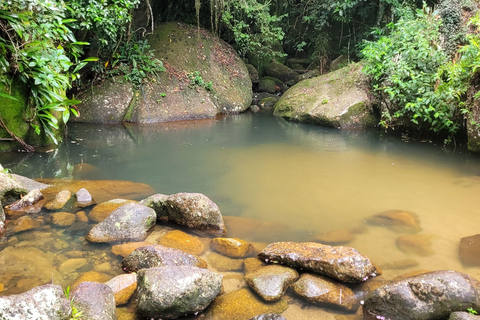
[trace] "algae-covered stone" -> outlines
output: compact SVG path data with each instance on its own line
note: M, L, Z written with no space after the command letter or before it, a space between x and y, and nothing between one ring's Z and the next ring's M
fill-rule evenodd
M194 256L177 249L165 247L160 245L148 245L136 249L122 261L122 267L125 272L136 272L141 269L166 266L186 266L207 267L204 261Z
M198 255L202 254L205 250L205 246L201 240L198 237L190 235L186 233L179 230L173 230L168 232L159 240L159 244L168 247L174 248L193 255Z
M276 96L272 97L268 97L263 99L259 102L259 106L262 108L270 108L274 107L276 103L277 103L280 98Z
M265 92L273 94L275 93L275 83L273 80L269 79L262 79L259 81L258 90L258 91L263 92Z
M223 320L227 319L232 320L248 320L258 315L266 313L281 313L288 308L288 302L284 299L269 303L266 303L259 298L247 288L243 288L236 291L219 296L213 301L206 314L206 319L217 320Z
M138 289L137 312L148 319L172 319L189 314L196 314L204 310L220 292L222 284L222 276L211 271L197 267L183 266L178 266L174 267L167 267L144 269L139 271L138 276Z
M297 84L285 92L275 106L274 115L294 121L316 124L327 127L342 128L361 128L374 126L379 123L379 119L373 110L374 102L368 95L366 87L366 78L362 72L362 66L359 64L352 64L352 65L324 75L302 81Z
M250 76L250 78L253 84L255 84L259 83L259 75L257 69L251 64L246 64L246 66Z
M279 79L284 82L291 80L294 80L298 75L298 73L286 66L280 63L276 62L272 62L267 66L266 70L266 74L269 76Z
M220 253L229 257L236 258L243 258L247 256L252 254L253 249L252 245L245 241L237 238L215 238L211 240L211 248L216 251Z
M70 191L66 190L62 190L56 195L54 199L46 203L44 207L49 210L58 210L64 207L70 199L72 195Z
M67 227L73 224L77 218L75 214L66 212L56 212L52 214L52 223L57 226L63 227Z
M294 267L301 268L345 282L358 283L366 280L377 275L378 271L368 258L360 253L354 248L340 246L336 247L310 242L301 243L291 242L278 242L269 245L258 254L259 258L264 259L268 262L285 264Z
M81 282L76 288L71 291L72 300L72 304L78 311L82 312L82 317L91 320L116 320L115 300L113 290L105 284L94 282Z
M128 203L118 208L105 219L91 229L86 238L87 241L100 243L103 242L126 241L141 241L146 239L148 235L148 231L156 224L156 215L154 210L138 203Z
M259 269L245 276L246 283L266 301L270 302L279 300L284 294L287 289L292 283L298 279L299 275L297 271L288 267L277 265L269 265Z

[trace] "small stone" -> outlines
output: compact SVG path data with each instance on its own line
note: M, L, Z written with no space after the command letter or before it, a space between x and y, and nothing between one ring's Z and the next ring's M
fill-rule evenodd
M81 251L69 251L65 253L66 256L70 258L78 258L83 256L83 252Z
M76 192L77 206L82 207L86 207L95 204L91 195L85 188L81 188Z
M109 272L113 269L111 264L108 262L103 262L105 263L98 264L94 266L95 271L108 273Z
M41 223L40 221L35 220L28 216L23 216L13 221L7 225L7 228L12 228L12 231L15 233L21 232L33 229L40 227Z
M94 282L103 283L107 281L112 277L108 275L107 274L94 271L89 271L85 273L76 278L70 286L72 290L76 288L80 283L85 282Z
M129 242L127 243L120 244L114 245L112 246L111 250L114 255L119 255L123 257L126 257L136 249L142 247L149 245L151 245L154 243L146 242Z
M334 245L339 245L346 244L354 240L355 238L355 234L348 230L335 230L328 232L319 234L314 237L313 241L318 242L323 244Z
M288 320L282 316L278 314L270 313L266 314L263 314L252 318L249 320Z
M396 241L398 248L402 251L408 254L415 254L419 256L431 256L434 252L432 248L431 249L432 244L431 239L434 237L431 235L423 234L421 235L406 235L398 237Z
M243 259L239 259L231 258L225 256L214 252L208 254L206 258L208 262L208 264L220 272L229 272L238 271L242 270L243 266Z
M117 276L105 283L107 285L113 290L115 298L115 302L117 306L120 305L126 304L132 296L135 291L137 287L137 275L134 273L130 274L126 274Z
M366 220L367 225L368 224L386 227L396 232L411 232L415 233L421 231L419 220L417 215L411 212L404 211L400 210L390 210L376 215Z
M109 201L101 203L97 205L90 211L89 215L89 219L90 219L95 222L99 222L104 220L107 217L115 210L121 206L125 204L131 202L135 202L131 200L119 199L114 199Z
M71 192L67 190L62 190L56 195L54 199L46 203L44 207L49 210L58 210L63 208L71 198Z
M190 235L186 233L179 230L168 231L160 240L158 244L168 247L174 248L193 255L201 255L205 251L205 247L202 241L198 237Z
M84 211L80 211L76 213L77 221L84 223L88 223L89 221L89 220L85 212Z
M70 259L64 262L60 265L59 270L62 274L68 274L73 272L84 266L88 263L88 260L84 258L73 258L75 259Z
M297 280L299 276L298 272L291 268L278 265L269 265L252 272L245 276L245 280L248 285L267 302L276 301L283 297L286 290L291 284Z
M71 225L75 222L76 218L76 215L71 213L65 212L56 212L52 214L52 223L57 226L63 227L67 227Z
M252 245L247 242L240 239L234 238L215 238L211 240L211 248L216 251L220 253L229 257L236 258L243 258L252 254L253 250Z

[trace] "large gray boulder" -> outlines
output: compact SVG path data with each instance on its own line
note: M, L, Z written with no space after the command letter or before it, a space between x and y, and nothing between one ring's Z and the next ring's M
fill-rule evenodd
M70 293L73 300L72 304L78 311L82 312L82 318L90 320L116 320L116 305L113 290L108 285L95 282L82 282Z
M148 235L148 231L156 224L156 216L155 211L150 208L138 203L127 203L114 210L107 218L96 225L91 229L86 238L87 241L97 243L123 241L142 241L146 239Z
M36 287L22 294L0 297L0 319L5 320L67 320L71 311L70 301L66 298L61 286L48 284L42 286Z
M149 319L174 319L189 314L195 314L204 310L214 299L220 292L222 285L222 276L211 271L201 268L185 266L178 266L176 267L161 267L157 268L143 269L138 272L138 287L137 313Z
M451 313L457 311L464 311L470 308L476 310L480 309L479 281L465 274L448 270L431 272L411 277L385 285L369 293L365 298L363 308L365 316L380 319L411 320L426 320L443 319L448 318Z
M206 263L198 258L194 256L177 249L161 246L163 245L147 245L136 249L126 256L122 262L122 269L127 272L136 272L140 269L167 266L189 266L206 267Z
M355 248L341 246L335 247L312 242L296 243L298 242L277 242L269 245L258 254L259 258L263 259L267 262L285 264L289 266L299 268L333 278L343 282L356 283L364 282L370 278L376 276L379 272L367 257L361 254Z
M171 22L157 26L153 34L148 37L148 42L155 51L155 56L163 61L166 71L158 73L158 78L143 85L141 89L132 89L132 85L124 83L119 78L107 81L92 90L88 89L79 98L84 102L79 105L80 117L71 120L81 122L119 123L123 121L143 123L150 123L207 118L212 118L221 113L237 113L245 111L250 105L252 98L252 83L247 67L232 47L207 31L194 26ZM211 88L206 84L212 81Z
M0 165L0 201L5 205L9 205L20 199L22 196L35 189L42 190L50 186L16 174L4 172L4 168Z
M209 235L220 236L226 233L223 217L217 205L205 195L198 193L178 193L170 195L156 194L141 201L141 203L154 209L159 220L166 220L190 228L194 231L203 235Z
M362 72L362 66L359 64L353 64L333 72L299 82L284 93L280 100L275 104L274 115L280 117L293 121L316 124L327 127L341 128L361 128L374 126L379 123L379 118L373 110L374 102L369 96L366 85L366 78Z

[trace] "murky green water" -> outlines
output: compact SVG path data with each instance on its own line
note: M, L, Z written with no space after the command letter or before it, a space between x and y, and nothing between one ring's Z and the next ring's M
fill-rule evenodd
M34 178L70 178L74 176L74 166L83 163L99 168L82 176L87 179L116 179L147 183L159 193L194 192L204 193L217 203L225 216L237 216L259 220L258 228L250 233L232 228L233 232L249 241L264 242L289 240L308 241L321 233L339 230L355 230L354 238L348 245L356 248L380 266L407 259L414 259L418 266L397 270L385 270L383 277L389 279L409 271L451 269L466 273L480 279L480 268L464 268L458 257L458 242L463 237L480 233L480 217L477 198L480 193L480 158L458 149L453 153L427 143L408 143L386 137L379 132L347 132L307 125L286 122L266 114L246 114L221 119L141 126L107 126L74 124L69 126L69 139L57 149L42 154L0 154L0 163L14 172ZM83 234L53 228L40 230L19 234L13 246L27 250L41 250L53 259L45 258L46 272L66 285L81 272L98 269L99 264L112 275L121 273L115 265L120 259L112 257L108 246L95 246L84 242ZM393 209L408 210L418 215L429 253L402 252L397 245L398 237L404 235L383 227L365 225L364 221L374 214ZM327 310L315 307L302 308L295 300L284 315L289 319L334 319L334 315ZM55 265L48 265L51 260L71 258L71 251L81 251L88 262L81 269L67 276L60 273ZM5 287L4 294L16 293L29 287L25 286ZM0 277L4 284L22 280L21 272L8 279ZM55 258L59 251L63 258Z

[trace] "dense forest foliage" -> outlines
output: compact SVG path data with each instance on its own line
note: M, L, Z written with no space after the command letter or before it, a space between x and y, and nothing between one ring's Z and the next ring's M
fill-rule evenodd
M440 3L409 0L376 0L372 1L350 0L172 0L158 1L136 0L5 0L0 5L0 84L8 88L13 79L19 79L27 85L30 91L30 107L27 117L38 132L42 126L47 133L58 125L54 114L61 112L66 123L71 113L77 114L75 92L91 83L119 73L137 87L164 70L162 62L155 58L145 38L158 25L166 21L179 21L193 24L210 30L234 46L238 53L247 60L255 60L265 64L274 59L281 61L287 56L311 59L314 66L325 72L330 61L340 55L346 56L348 61L364 60L365 71L371 78L373 91L381 100L382 125L386 128L405 128L418 135L443 135L450 139L464 127L463 120L476 100L477 68L480 63L480 41L478 34L479 19L476 15L476 2L467 0L444 0ZM0 93L2 97L13 99L8 93Z

